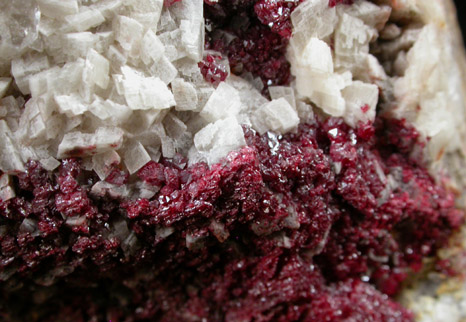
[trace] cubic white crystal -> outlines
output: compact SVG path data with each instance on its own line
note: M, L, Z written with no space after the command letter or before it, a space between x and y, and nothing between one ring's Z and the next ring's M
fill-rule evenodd
M160 40L150 28L146 33L142 39L141 48L141 59L144 63L144 64L148 65L152 62L157 63L164 53L165 48L163 44Z
M351 16L347 14L343 14L340 20L337 28L335 32L335 51L336 55L341 56L350 57L359 54L368 54L369 50L368 44L372 38L376 36L376 32L359 19Z
M174 139L178 139L187 131L187 127L186 124L173 114L171 113L170 113L165 116L163 123L168 136Z
M101 180L103 180L107 177L112 166L120 164L121 158L117 152L113 150L98 154L97 154L92 157L92 167Z
M77 155L81 156L92 155L108 151L113 149L117 149L122 145L124 132L118 128L110 128L100 127L93 133L83 133L78 131L65 134L58 148L57 158L63 158L68 156Z
M128 120L131 115L131 110L128 106L114 102L108 99L104 101L100 97L96 97L92 103L89 107L89 111L97 117L103 121L109 122L114 125L119 125Z
M175 67L168 59L164 54L158 61L154 63L150 66L148 71L150 74L152 76L160 78L164 83L168 85L169 84L175 79L178 73L177 69Z
M255 111L251 118L253 126L261 135L268 131L277 132L283 134L288 132L294 128L296 128L299 123L299 118L296 112L284 97L270 101Z
M132 141L134 142L129 143L124 153L124 162L130 174L132 174L136 172L148 162L151 160L149 155L140 142L136 142Z
M63 19L63 17L68 15L77 14L79 10L78 5L78 0L37 0L40 9L42 14L49 17L59 19Z
M16 195L14 190L11 185L10 175L3 173L0 177L0 200L2 201L6 201L15 197Z
M66 114L70 116L82 115L84 113L89 110L89 105L84 101L83 101L82 97L76 94L69 95L58 95L53 97L58 106L60 112Z
M246 144L242 127L237 121L235 117L228 117L228 118L216 121L215 123L211 123L198 132L194 137L194 144L198 151L205 154L209 163L210 164L214 164L224 157L231 151L238 149Z
M30 94L29 85L29 76L39 72L50 67L49 61L46 55L36 54L28 54L28 55L12 60L11 65L11 73L15 80L15 82L18 87L23 94Z
M4 96L8 89L12 81L12 79L8 77L0 77L0 98L2 98Z
M172 93L160 79L155 77L146 77L135 70L127 66L121 68L124 77L116 80L118 86L121 86L120 92L122 90L127 103L130 108L134 110L145 109L165 109L175 105L176 103Z
M121 46L125 51L130 52L137 49L143 36L144 27L137 21L131 18L124 16L118 16L115 21L115 26L114 30L115 34L115 39L119 42Z
M378 100L379 90L376 85L365 83L358 81L354 81L352 84L346 87L341 91L346 103L346 107L344 117L346 123L353 127L357 127L360 122L365 123L369 121L373 122L375 118L376 107Z
M83 80L85 84L91 87L95 84L101 88L106 89L108 85L109 81L109 61L93 49L90 49L87 55L85 63L85 67L83 73Z
M210 97L204 107L201 111L200 114L203 118L209 122L214 122L218 120L226 118L230 116L234 116L239 115L243 107L240 98L238 91L233 87L225 82L221 82L215 91Z
M176 78L171 82L171 86L172 90L176 103L176 110L181 111L185 111L194 110L197 108L198 98L196 90L191 83L187 82L180 78Z
M101 24L105 21L105 18L100 11L95 9L90 8L84 9L87 7L81 7L81 12L74 14L65 16L65 20L68 24L69 28L76 31L85 31L97 26Z
M233 75L229 75L225 81L226 83L230 85L236 89L240 97L241 102L245 110L253 110L259 106L264 104L269 101L261 93L259 89L252 83L254 80L251 76L251 82L241 77ZM209 94L212 87L198 89L200 92L208 98L211 96Z
M24 166L15 143L13 139L13 135L10 130L7 124L4 120L0 120L0 151L3 151L0 154L0 170L6 173L14 173L18 171L24 171Z
M309 0L302 3L291 13L291 20L294 28L293 36L290 41L291 45L298 49L298 52L301 52L311 37L315 37L319 39L324 39L333 33L337 21L337 17L335 8L330 8L327 0Z
M378 30L380 30L384 27L390 16L392 10L390 6L382 5L377 5L368 1L364 0L362 1L355 1L353 5L349 6L337 6L337 10L340 15L344 13L348 14L356 18L360 19L367 25Z
M25 108L21 116L19 124L19 129L16 133L23 143L30 144L34 141L41 141L45 140L46 130L46 125L45 123L39 107L40 102L39 98L32 98L25 104Z
M309 81L310 88L312 89L312 93L310 97L313 102L325 112L333 116L343 116L345 108L345 103L343 98L341 94L341 90L347 85L343 76L339 74L333 74L328 77L323 77L322 79L314 78Z
M62 164L59 161L52 157L50 157L43 159L39 160L40 164L41 162L42 167L48 171L52 171Z
M293 88L286 86L271 86L267 89L269 89L269 93L272 100L275 100L281 98L285 98L289 104L294 108L292 109L296 109L296 102Z
M297 62L297 68L305 68L312 72L317 73L333 73L333 61L331 52L331 48L323 41L317 38L313 37L309 39L309 40L303 52L296 58Z

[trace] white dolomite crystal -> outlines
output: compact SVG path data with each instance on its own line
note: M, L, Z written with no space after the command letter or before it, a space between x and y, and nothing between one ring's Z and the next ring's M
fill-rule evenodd
M4 173L0 176L0 200L5 201L6 201L15 197L16 195L14 190L12 186L11 185L11 179L9 175Z
M0 98L2 98L4 96L8 89L12 81L12 78L8 77L0 77Z
M346 123L355 128L359 125L359 122L366 123L370 120L371 124L375 119L376 106L378 101L379 90L376 85L364 83L360 81L355 81L353 82L342 90L342 95L346 103L345 113L343 117Z
M153 31L150 28L145 34L142 39L141 48L141 59L145 65L149 65L152 62L157 63L164 54L165 48L163 44Z
M201 110L200 114L207 122L212 122L232 116L237 116L241 111L243 107L238 91L230 85L222 81L218 86L214 93L210 97L202 110Z
M123 76L118 82L121 83L121 89L128 105L132 110L149 109L153 108L156 109L165 109L175 105L176 103L172 93L160 79L155 77L146 77L139 72L127 66L125 66L121 69Z
M151 160L150 156L144 148L140 142L131 142L126 149L124 153L124 161L127 168L130 174L137 172L141 167Z
M37 0L41 13L46 16L57 19L62 19L66 16L76 14L79 12L78 1L76 0Z
M56 159L52 157L47 157L49 158L40 159L39 161L44 169L49 170L47 171L52 171L59 167L61 163Z
M197 109L198 100L198 96L195 87L191 83L187 82L180 78L172 80L171 85L172 90L176 103L176 110L181 111L189 111Z
M235 117L229 117L209 124L194 135L194 145L199 152L205 156L209 164L213 164L217 162L222 158L226 156L228 152L238 149L246 144L244 137L242 126L237 121Z
M258 109L252 116L252 123L255 130L257 130L260 134L264 134L265 132L270 131L282 134L286 133L295 128L296 128L299 123L299 118L295 110L285 98L279 98L265 104Z
M118 128L109 128L101 127L96 130L95 133L83 133L78 131L65 134L58 148L57 158L62 158L73 155L85 156L105 152L111 150L115 150L121 147L123 140L123 131Z
M92 168L102 181L107 177L112 166L120 164L121 158L119 154L113 150L105 152L92 156Z
M93 49L90 49L87 54L84 71L83 72L83 80L86 85L92 88L93 85L96 85L103 89L107 88L109 81L109 61L103 56Z
M115 38L119 43L122 48L127 52L131 52L133 50L137 50L140 45L140 42L143 36L144 26L136 20L129 17L123 16L118 16L114 21L114 28Z
M15 144L15 140L13 139L13 135L10 130L7 124L4 120L0 120L0 151L3 151L0 154L0 169L7 173L13 173L19 171L24 171L24 166L17 148Z
M101 24L105 21L105 18L99 10L94 9L90 8L83 7L81 8L85 9L75 14L65 16L64 18L68 25L69 29L80 32L82 31L86 31Z

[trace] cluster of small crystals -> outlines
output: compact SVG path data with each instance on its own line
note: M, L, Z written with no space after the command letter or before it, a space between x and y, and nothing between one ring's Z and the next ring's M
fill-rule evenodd
M436 183L413 157L419 145L417 132L402 121L376 121L377 131L371 124L362 124L355 130L336 117L301 125L298 132L281 136L270 133L260 135L246 126L244 129L247 146L209 168L204 162L191 165L181 156L148 163L132 177L118 171L112 180L123 186L126 180L141 180L158 191L153 197L130 200L92 195L91 188L98 179L95 173L84 170L77 159L64 159L57 172L47 172L36 162L29 162L26 171L13 178L16 197L0 203L0 245L1 315L7 320L16 314L41 314L45 318L65 321L71 317L76 320L104 319L111 320L209 320L250 321L337 320L410 321L412 316L387 296L396 294L408 273L421 269L423 257L432 256L462 222L464 213L454 208L454 196ZM30 309L21 313L13 300L19 297Z
M287 85L291 82L290 66L285 56L288 39L292 33L292 24L290 18L291 12L297 7L301 0L286 1L282 0L253 0L251 1L221 1L217 2L205 1L205 15L210 25L208 30L212 31L206 35L206 48L218 51L228 56L231 70L234 74L241 75L249 72L255 77L259 77L265 87L276 85Z

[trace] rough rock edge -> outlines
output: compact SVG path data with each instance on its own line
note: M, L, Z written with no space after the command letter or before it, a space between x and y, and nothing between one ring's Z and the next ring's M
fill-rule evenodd
M463 273L466 269L466 225L451 238L449 247L439 251L438 256L441 261L446 261L460 275L452 277L446 274L427 272L423 279L417 279L408 286L400 297L401 302L416 314L416 319L420 321L466 321L466 280ZM466 205L466 158L466 140L462 139L460 149L445 154L440 161L431 164L431 172L437 174L445 174L448 179L445 184L457 194L456 202L458 207L465 209ZM459 66L462 83L462 89L463 99L466 95L466 52L458 22L454 2L449 0L431 0L438 2L444 9L444 27L451 36L449 37L453 48L454 61ZM424 23L432 20L428 12L420 11L420 18ZM457 128L456 132L464 138L466 133L466 118L461 128ZM415 3L420 3L424 0L414 0ZM432 269L432 263L427 263Z

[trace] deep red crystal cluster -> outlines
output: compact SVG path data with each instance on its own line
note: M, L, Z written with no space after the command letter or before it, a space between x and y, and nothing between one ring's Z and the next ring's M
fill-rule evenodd
M462 222L463 214L454 207L454 196L435 183L424 168L412 158L412 150L419 145L416 132L402 121L377 121L377 132L369 123L353 131L340 118L300 125L299 132L282 137L271 134L260 136L250 129L244 128L248 146L229 155L224 161L211 167L201 163L188 167L182 157L149 163L138 172L137 178L160 190L152 199L124 200L91 196L90 189L97 179L94 173L84 171L76 159L64 159L57 173L43 171L37 162L29 162L26 172L14 177L17 197L0 203L0 246L1 313L7 321L14 313L24 317L24 307L49 320L71 321L92 320L132 321L136 320L199 321L204 318L210 321L332 321L348 319L355 321L408 321L413 317L386 295L395 295L408 274L421 268L423 258L432 254ZM20 297L21 307L14 301Z

